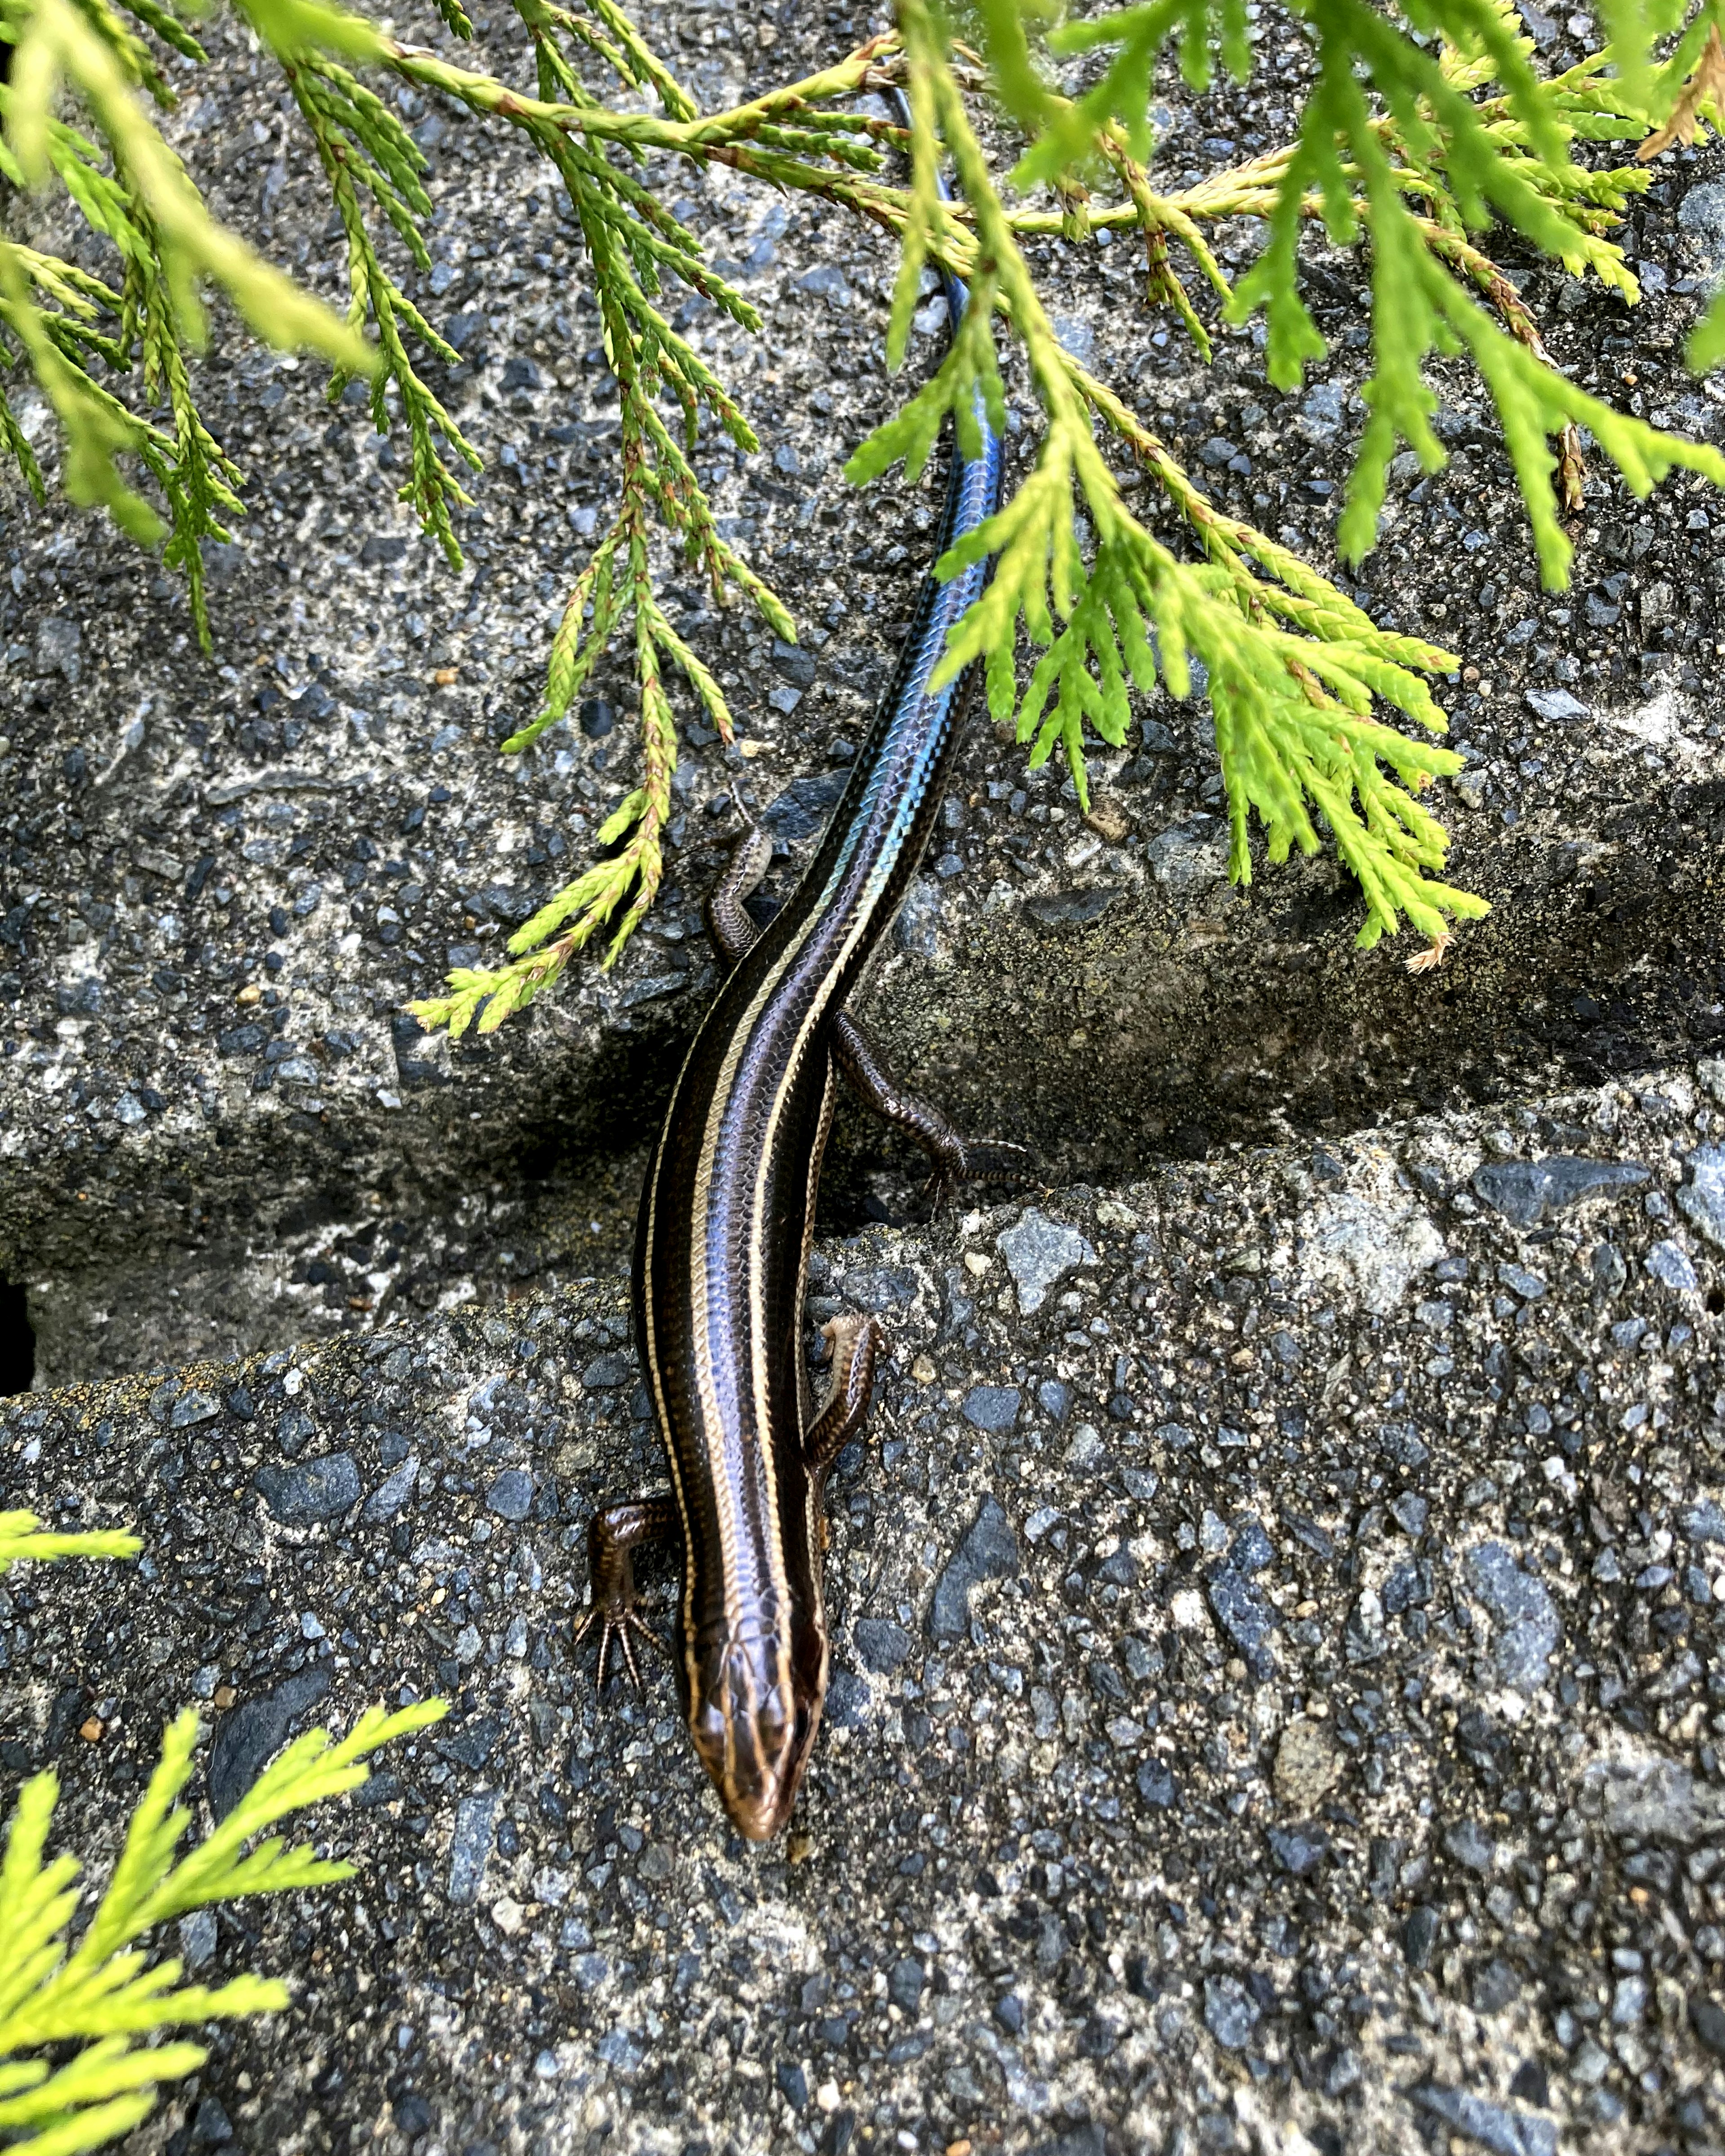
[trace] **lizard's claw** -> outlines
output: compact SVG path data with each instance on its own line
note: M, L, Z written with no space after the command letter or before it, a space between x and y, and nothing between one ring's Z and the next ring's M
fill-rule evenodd
M1033 1148L1011 1142L996 1139L964 1140L963 1176L966 1181L1008 1180L1025 1176L1034 1168L1037 1158Z
M943 1148L923 1189L937 1218L947 1204L956 1200L960 1188L970 1183L1024 1179L1034 1170L1036 1157L1031 1148L1007 1141L960 1139L951 1148Z
M669 1650L659 1636L636 1614L631 1604L606 1603L590 1605L573 1630L571 1647L578 1646L596 1623L599 1625L599 1649L595 1678L595 1694L603 1694L612 1641L615 1640L638 1693L644 1690L630 1637L633 1633L669 1657Z

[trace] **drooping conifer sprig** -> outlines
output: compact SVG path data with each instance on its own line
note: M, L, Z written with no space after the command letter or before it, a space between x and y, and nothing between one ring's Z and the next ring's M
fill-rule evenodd
M8 2148L33 2156L64 2156L116 2141L150 2116L161 2086L198 2071L208 2056L194 2041L151 2041L166 2031L284 2009L290 2002L283 1984L247 1974L216 1987L182 1984L178 1958L152 1961L140 1941L187 1913L252 1895L302 1891L351 1877L352 1867L267 1834L286 1816L362 1786L371 1753L442 1717L447 1703L434 1699L390 1714L372 1707L339 1742L315 1729L288 1746L202 1842L178 1855L192 1816L178 1800L193 1772L200 1724L189 1708L164 1732L161 1759L129 1824L124 1846L75 1944L72 1934L80 1902L79 1859L47 1852L60 1784L53 1772L41 1772L23 1784L12 1807L0 1867L0 2133Z
M1608 78L1600 56L1548 81L1533 73L1531 44L1504 0L1467 0L1452 8L1426 0L1406 12L1436 47L1429 50L1363 0L1311 0L1300 16L1313 48L1317 75L1292 151L1204 185L1181 205L1194 217L1257 210L1268 216L1269 241L1234 293L1228 312L1237 321L1262 306L1268 323L1267 372L1276 387L1291 390L1327 347L1301 295L1297 256L1301 222L1317 214L1338 245L1370 238L1374 370L1363 392L1368 409L1337 536L1343 557L1358 561L1375 542L1389 463L1404 443L1432 470L1445 460L1431 423L1437 400L1425 376L1428 355L1466 350L1496 403L1548 584L1565 582L1572 549L1551 490L1554 471L1564 507L1573 507L1579 483L1579 427L1593 427L1588 401L1548 360L1524 310L1507 307L1507 286L1467 238L1496 215L1575 275L1592 275L1633 300L1637 289L1620 250L1605 236L1646 176L1634 167L1596 172L1574 162L1573 141L1630 138L1646 131L1633 70ZM1083 126L1118 126L1134 141L1147 131L1146 59L1178 27L1173 10L1156 3L1064 26L1051 40L1065 51L1112 48L1115 59L1097 85L1070 107L1060 103L1019 170L1033 177L1079 144ZM1725 463L1715 450L1601 408L1600 446L1635 492L1679 465L1725 482ZM1506 318L1502 330L1471 297L1463 279L1481 286ZM1223 33L1204 15L1203 52ZM1365 81L1386 108L1373 110Z
M162 534L162 519L121 466L136 455L155 476L169 515L169 559L187 574L199 634L206 635L200 542L226 535L220 516L237 511L239 473L195 411L186 360L205 335L203 287L221 290L260 337L280 348L305 346L369 373L372 354L323 305L216 221L141 104L140 95L172 101L149 46L111 8L68 0L0 0L0 38L11 47L0 170L18 187L63 187L92 229L114 246L121 268L118 280L102 280L22 249L10 238L0 241L0 342L8 366L25 362L57 418L63 446L62 483L74 502L105 506L125 531L148 543ZM376 53L376 33L313 0L257 0L253 18L274 20L290 8L304 28ZM191 34L148 0L137 18L187 58L203 58ZM136 413L94 365L121 380L136 367L143 398L165 406L166 427ZM10 409L0 417L0 434L33 490L43 475ZM110 330L95 321L118 298L117 319Z
M1368 944L1407 918L1433 937L1453 917L1481 914L1484 902L1428 878L1443 860L1443 834L1409 793L1460 767L1453 753L1408 740L1369 717L1375 695L1435 733L1445 722L1416 667L1451 669L1455 660L1413 639L1385 638L1357 608L1294 588L1268 596L1245 563L1237 534L1213 525L1214 559L1197 566L1178 558L1134 516L1091 430L1087 391L1099 391L1061 350L1037 294L952 74L944 39L922 0L901 0L898 15L911 83L924 83L974 223L974 244L963 251L974 297L941 367L925 388L864 444L846 469L853 480L872 479L902 457L913 478L949 411L962 434L978 402L998 414L1004 403L992 337L997 306L1020 339L1046 425L1037 462L1001 511L937 565L942 575L993 553L993 581L953 631L935 679L952 678L974 659L984 660L993 716L1012 716L1039 765L1059 746L1086 806L1086 731L1114 746L1126 738L1131 685L1188 693L1194 657L1206 667L1234 833L1230 872L1248 880L1247 813L1264 818L1272 860L1319 844L1312 811L1321 812L1365 891ZM1020 701L1012 660L1019 623L1042 652ZM1082 549L1074 525L1076 504L1086 512L1094 541ZM1197 492L1182 474L1177 495L1189 514Z
M542 0L517 0L534 42L543 112L513 112L560 175L586 251L608 358L619 390L622 508L573 586L551 654L544 708L501 745L506 752L523 752L562 717L611 643L632 622L642 781L608 817L598 836L604 855L557 893L511 938L507 965L452 972L444 994L413 1005L422 1023L459 1037L471 1026L485 1034L556 981L572 955L603 928L612 927L606 963L615 958L658 894L678 747L675 715L664 680L666 659L680 670L723 739L732 738L732 716L712 674L671 628L655 596L649 555L655 523L708 578L717 598L736 591L787 641L797 633L789 611L723 537L691 460L702 427L715 425L746 453L759 447L742 408L691 343L673 328L657 300L672 276L750 332L760 329L757 311L702 259L697 241L649 190L548 113L563 99L577 114L594 109L573 65L572 43L600 57L632 88L652 87L677 125L694 121L695 103L614 7L603 14L603 30ZM876 154L839 130L833 140L841 164ZM784 139L790 131L756 116L750 139ZM680 424L674 433L660 407L668 398Z
M675 669L712 714L716 696L653 600L652 560L666 536L788 636L788 617L717 531L691 459L705 427L752 449L747 419L697 347L670 326L661 288L691 290L745 329L755 318L632 162L656 151L838 203L903 239L888 344L898 354L928 259L970 274L979 300L946 364L869 450L926 457L946 411L968 428L976 393L1003 408L987 324L996 315L1024 343L1048 426L1032 480L996 528L1022 620L1044 644L1019 718L1040 757L1060 745L1082 788L1085 732L1117 739L1132 682L1181 680L1189 648L1207 665L1242 874L1246 808L1259 808L1277 845L1307 842L1322 816L1367 888L1368 935L1407 911L1429 928L1435 825L1389 808L1383 788L1419 787L1444 754L1358 732L1374 693L1422 724L1436 713L1419 672L1449 655L1402 649L1307 566L1218 511L1134 413L1058 353L1017 243L1042 231L1081 244L1108 225L1142 234L1149 298L1176 311L1202 352L1210 333L1181 268L1227 291L1205 233L1224 218L1266 220L1269 241L1225 310L1266 309L1271 379L1291 387L1324 346L1299 291L1298 234L1311 219L1370 245L1375 346L1366 424L1338 536L1350 556L1372 544L1388 462L1400 442L1438 463L1430 356L1468 353L1497 403L1548 579L1565 574L1568 547L1550 482L1571 511L1580 490L1579 428L1638 490L1678 463L1720 477L1717 457L1586 399L1548 362L1533 317L1485 252L1483 225L1495 217L1572 270L1635 293L1612 231L1645 167L1592 171L1570 154L1577 141L1635 141L1642 161L1717 122L1725 73L1717 0L1681 25L1667 0L1614 0L1606 52L1545 80L1506 0L1408 0L1399 18L1362 0L1297 0L1317 74L1292 145L1171 195L1153 185L1147 98L1154 61L1172 44L1191 83L1250 65L1253 33L1241 0L1152 0L1057 28L1050 45L1102 54L1101 79L1076 97L1055 94L1037 46L1043 15L1026 0L974 0L986 69L960 60L925 0L904 0L899 25L818 74L707 116L617 0L516 0L534 59L537 95L398 40L324 0L238 0L287 74L337 208L348 254L352 313L347 330L213 222L141 101L167 95L151 35L197 61L197 41L154 0L136 0L134 28L96 0L0 0L0 33L17 46L6 108L8 176L61 184L121 261L105 280L0 239L0 363L33 370L62 424L64 483L146 537L164 528L131 472L150 474L203 634L201 547L237 509L239 475L197 413L187 357L201 336L200 286L222 288L272 341L306 343L372 373L378 424L398 400L413 446L407 497L453 560L466 445L409 355L453 356L402 292L392 250L424 264L419 153L357 70L375 64L524 133L562 180L580 234L624 409L619 518L578 580L554 649L545 707L517 747L561 715L611 639L632 634L641 705L643 780L604 828L614 853L543 908L463 1022L488 1024L536 991L603 924L613 957L658 885L675 733L665 681ZM967 122L960 89L991 90L1027 136L1018 179L1051 188L1053 202L1005 206ZM1098 416L1200 542L1203 562L1183 561L1132 516L1089 428ZM911 185L893 186L881 170L891 124L834 105L905 69L910 49ZM937 131L960 151L960 200L941 203L931 187ZM43 479L17 418L0 398L0 435L33 485ZM1725 352L1725 313L1716 305L1691 346L1697 359ZM1009 636L993 639L990 696L1009 702ZM459 0L438 0L458 37L471 31ZM1082 547L1070 528L1075 501L1091 520Z
M285 2008L290 1996L281 1983L245 1974L217 1988L182 1984L180 1960L149 1961L146 1935L193 1912L254 1894L299 1891L352 1876L352 1866L261 1835L290 1814L357 1789L368 1779L365 1760L381 1746L441 1719L448 1703L434 1698L391 1714L374 1706L340 1743L312 1729L270 1764L205 1840L176 1861L191 1815L177 1802L193 1774L201 1725L189 1708L164 1732L162 1755L101 1894L80 1925L80 1860L46 1853L60 1784L51 1770L35 1774L16 1793L0 1854L0 2142L23 2156L69 2156L119 2140L149 2117L161 2086L198 2071L208 2053L196 2041L154 2041L163 2031ZM130 1558L142 1546L129 1532L49 1531L28 1511L0 1512L0 1573L20 1561Z
M344 65L305 46L281 53L283 69L316 146L346 237L350 293L349 324L357 332L375 325L380 362L372 380L372 418L379 435L391 431L388 393L394 389L409 439L409 475L398 491L454 567L463 560L453 518L473 501L457 476L457 462L476 473L484 461L412 362L405 341L409 335L444 365L456 365L459 357L407 295L380 253L362 200L362 191L375 202L418 269L429 271L431 262L420 226L433 210L421 180L425 157L393 113ZM349 376L337 369L330 386L330 400L337 401Z

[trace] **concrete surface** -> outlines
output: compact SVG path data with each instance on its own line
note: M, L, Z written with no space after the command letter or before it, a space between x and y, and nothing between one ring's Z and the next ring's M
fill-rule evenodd
M661 1484L615 1284L398 1322L358 1338L8 1404L0 1501L142 1534L146 1599L64 1568L14 1576L3 1604L8 1768L56 1763L69 1840L90 1845L138 1791L164 1721L188 1695L211 1716L207 1790L238 1788L289 1727L439 1689L455 1712L317 1830L359 1866L351 1887L186 1928L200 1976L256 1966L291 1976L295 2009L267 2028L217 2031L213 2062L138 2147L411 2151L978 2149L1712 2151L1725 2122L1719 1610L1725 1599L1725 1069L1716 1060L1648 1080L1166 1167L1110 1194L1074 1187L906 1233L879 1227L818 1249L812 1312L877 1308L892 1342L880 1410L834 1488L829 1575L837 1649L829 1717L788 1840L756 1851L728 1835L656 1669L640 1702L618 1681L599 1712L567 1629L584 1594L583 1521L600 1497Z
M600 1497L661 1485L627 1342L621 1269L643 1147L711 974L697 911L726 851L732 781L787 848L812 838L886 670L927 553L932 504L838 467L888 406L883 248L834 214L680 177L670 188L769 317L762 349L691 321L746 389L765 447L708 468L737 536L797 605L796 653L721 617L665 564L755 754L691 740L664 902L616 973L572 974L562 992L488 1044L427 1045L400 1006L543 898L632 779L626 676L595 684L608 706L506 765L491 746L532 709L552 627L614 482L605 384L578 254L508 141L422 105L408 115L433 162L432 275L415 289L464 355L439 385L492 462L449 572L394 501L398 473L359 408L220 321L199 377L213 418L252 475L253 514L213 560L217 649L203 660L156 565L64 509L8 508L0 583L0 1276L27 1285L45 1391L0 1404L1 1502L143 1535L142 1577L15 1574L0 1589L0 1758L10 1779L52 1759L80 1848L110 1840L174 1710L202 1700L212 1722L200 1805L244 1785L272 1743L374 1697L446 1691L456 1712L320 1826L361 1868L349 1888L194 1922L177 1943L201 1976L255 1966L287 1975L291 2014L266 2028L216 2030L210 2067L134 2146L449 2156L608 2147L689 2156L947 2148L1046 2156L1714 2155L1725 2145L1725 739L1717 691L1722 506L1680 482L1639 506L1597 470L1571 595L1543 597L1484 399L1466 372L1437 377L1454 462L1396 477L1384 545L1349 586L1380 618L1452 641L1456 875L1494 900L1440 973L1351 950L1358 909L1334 866L1266 869L1249 901L1223 884L1219 787L1202 707L1142 706L1127 747L1094 767L1105 830L1019 750L977 730L937 845L872 991L902 1064L973 1129L1031 1142L1041 1181L993 1209L922 1226L915 1169L857 1120L842 1124L824 1185L813 1317L880 1310L894 1342L881 1409L834 1491L836 1677L795 1830L753 1853L728 1837L677 1722L663 1673L599 1713L567 1646L584 1587L584 1519ZM1312 298L1334 349L1304 393L1267 388L1251 334L1204 369L1165 320L1145 314L1129 249L1039 251L1062 331L1140 404L1230 508L1332 565L1332 516L1361 417L1363 270L1314 247ZM1725 266L1720 153L1663 160L1625 242L1650 295L1635 311L1512 262L1558 361L1632 409L1717 439L1722 398L1680 362L1701 290ZM270 80L222 18L223 63L172 123L218 208L330 289L326 204ZM705 100L789 78L867 33L853 15L644 11ZM1195 99L1171 77L1162 165L1177 181L1284 138L1296 72L1263 9L1258 87ZM1578 56L1568 27L1527 10L1553 64Z

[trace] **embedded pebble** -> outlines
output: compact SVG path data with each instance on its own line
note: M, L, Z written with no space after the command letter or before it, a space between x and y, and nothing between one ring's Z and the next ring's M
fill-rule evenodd
M1040 1311L1054 1286L1070 1270L1096 1262L1096 1253L1086 1239L1074 1228L1051 1219L1034 1209L1027 1209L1019 1219L998 1236L996 1244L1015 1283L1020 1314L1029 1317Z

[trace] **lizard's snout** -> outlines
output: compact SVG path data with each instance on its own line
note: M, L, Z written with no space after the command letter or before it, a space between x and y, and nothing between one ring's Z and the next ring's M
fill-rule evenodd
M793 1807L819 1720L820 1698L787 1701L777 1683L757 1689L747 1681L752 1672L730 1666L720 1697L707 1694L690 1719L694 1746L715 1785L728 1817L744 1838L756 1842L770 1840L783 1830Z

